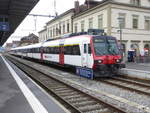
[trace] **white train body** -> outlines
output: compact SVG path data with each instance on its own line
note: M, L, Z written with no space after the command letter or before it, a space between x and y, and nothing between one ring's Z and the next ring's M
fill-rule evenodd
M75 36L67 38L58 39L44 42L45 43L40 43L32 45L21 47L13 48L11 52L11 54L17 55L19 56L31 58L36 59L43 61L47 61L52 63L56 63L62 65L78 67L82 67L91 69L96 70L103 70L103 68L113 67L118 68L122 67L121 66L121 61L120 63L121 57L121 56L118 51L119 50L118 47L116 39L114 37L102 36L85 35L81 35L79 36ZM115 49L116 52L115 53L111 53L107 51L108 46L111 42L112 44L112 45ZM110 41L109 43L107 42ZM100 44L100 48L99 46Z

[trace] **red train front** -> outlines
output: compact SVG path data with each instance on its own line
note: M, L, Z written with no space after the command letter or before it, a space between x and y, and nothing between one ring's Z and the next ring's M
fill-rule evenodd
M94 77L98 77L102 76L103 77L107 76L111 76L115 74L117 74L118 70L118 69L126 67L124 66L126 65L120 62L122 62L122 58L121 53L118 46L116 38L109 36L93 36L92 39L91 45L92 49L94 62L93 69L94 73Z

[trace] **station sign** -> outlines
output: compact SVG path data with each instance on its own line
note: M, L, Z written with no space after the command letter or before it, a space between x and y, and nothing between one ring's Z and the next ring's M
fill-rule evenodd
M0 22L0 31L9 31L10 30L9 23L7 22Z
M93 79L94 78L93 71L93 70L88 68L76 67L76 74L82 77L89 78L89 79Z

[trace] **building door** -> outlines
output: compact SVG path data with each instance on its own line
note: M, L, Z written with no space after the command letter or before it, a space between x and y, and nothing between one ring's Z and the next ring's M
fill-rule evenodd
M41 60L43 60L43 47L40 48Z

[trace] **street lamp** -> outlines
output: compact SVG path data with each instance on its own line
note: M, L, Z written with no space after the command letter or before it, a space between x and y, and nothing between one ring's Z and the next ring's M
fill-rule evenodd
M120 17L116 19L118 19L119 26L119 30L118 30L120 34L120 46L122 58L123 60L123 52L122 39L122 32L123 22L123 18Z

